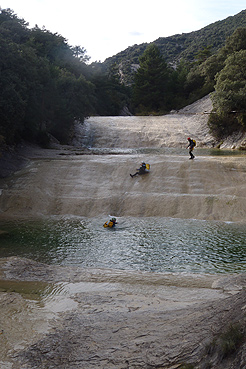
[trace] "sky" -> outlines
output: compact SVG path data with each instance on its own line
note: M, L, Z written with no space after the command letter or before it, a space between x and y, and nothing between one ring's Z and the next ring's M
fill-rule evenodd
M237 14L246 8L246 0L120 0L71 0L67 1L55 0L0 0L0 7L4 9L11 8L19 18L23 18L32 27L37 26L48 30L53 33L57 33L64 37L70 46L80 46L85 48L90 58L90 62L97 61L103 62L106 58L116 54L135 44L148 43L153 41L160 37L168 37L176 34L187 33L198 30L212 23Z

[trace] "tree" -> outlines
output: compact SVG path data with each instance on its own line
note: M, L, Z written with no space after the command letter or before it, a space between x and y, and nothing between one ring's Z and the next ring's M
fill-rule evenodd
M199 52L195 55L196 61L197 59L197 64L200 64L207 60L211 55L211 47L213 46L209 45L211 46L204 47L203 49L199 50Z
M124 84L120 83L120 79L118 69L113 65L108 73L97 73L93 76L92 81L95 87L95 102L94 107L97 114L106 116L113 115L119 115L124 106L129 106L130 95L130 91L129 87L125 86Z
M216 131L219 136L230 134L234 131L239 130L245 130L246 126L246 114L245 110L246 106L246 71L245 67L246 63L246 50L239 50L241 51L235 52L226 59L225 66L216 76L216 80L215 91L212 96L213 108L216 117L211 117L209 123L210 127Z
M145 111L146 113L153 112L159 112L163 110L167 109L167 93L168 93L167 89L168 85L169 71L166 63L162 57L159 50L157 46L152 44L147 47L145 51L139 60L140 62L140 66L135 75L133 89L133 99L134 105L137 111Z
M0 34L0 111L0 134L4 136L7 143L13 143L15 140L17 132L21 130L25 113L27 92L26 87L21 78L18 72L13 72L25 68L25 61L22 56L21 53L16 44L10 43Z
M184 106L186 102L185 84L187 80L187 76L189 72L190 68L189 63L188 63L183 60L181 60L177 66L173 69L171 71L169 79L168 92L169 101L170 108L177 109L178 109Z
M90 59L90 57L85 53L87 52L86 49L80 46L76 46L72 48L72 50L74 54L75 57L77 58L81 61L85 63L87 63Z
M236 51L245 50L246 48L246 28L244 27L239 27L241 28L237 28L231 36L227 38L225 46L222 50L228 54L231 54Z
M17 17L11 10L0 10L0 131L0 135L7 144L15 144L21 139L27 139L33 142L41 142L46 143L50 132L64 143L68 142L71 129L75 120L83 121L92 111L92 107L94 88L93 84L85 78L83 73L89 69L85 62L87 58L85 49L77 46L74 50L62 36L37 27L29 30L25 21Z
M241 50L228 57L225 63L225 67L216 75L216 79L215 92L213 95L214 108L218 114L227 114L232 111L244 111L246 106L246 67L245 69L246 61L246 50Z

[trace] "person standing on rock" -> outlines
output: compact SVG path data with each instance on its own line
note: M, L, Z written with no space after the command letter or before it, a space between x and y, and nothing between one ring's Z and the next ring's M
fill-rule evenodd
M189 147L189 151L190 157L189 159L194 159L195 157L193 153L192 152L194 148L196 145L196 141L192 139L189 137L187 139L189 143L187 147L188 149Z

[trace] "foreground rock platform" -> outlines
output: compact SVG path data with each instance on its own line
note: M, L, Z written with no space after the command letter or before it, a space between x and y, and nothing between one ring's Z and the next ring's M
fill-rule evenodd
M1 320L2 334L0 335L1 347L5 347L0 360L1 368L38 368L42 369L53 368L81 368L85 369L96 368L147 368L185 368L189 367L194 368L243 368L245 364L244 348L244 338L235 343L235 349L228 353L224 347L223 334L230 331L232 326L244 333L245 325L246 294L244 288L246 280L245 274L224 276L212 275L191 275L136 272L115 270L85 269L44 265L27 259L12 258L1 259L1 282L7 282L5 292L0 293L2 315ZM39 297L33 297L39 290ZM24 334L17 334L21 329Z

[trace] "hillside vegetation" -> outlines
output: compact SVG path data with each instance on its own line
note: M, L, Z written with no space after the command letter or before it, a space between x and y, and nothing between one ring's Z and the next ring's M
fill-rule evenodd
M0 10L0 146L16 144L22 139L47 145L51 134L62 143L67 143L70 138L75 120L83 122L84 118L90 115L117 115L122 108L126 104L127 94L125 86L120 83L116 74L110 72L104 73L101 66L88 65L89 58L84 48L79 46L72 47L63 36L37 27L30 29L26 21L17 17L11 9Z
M211 24L197 31L179 34L167 37L160 37L153 42L159 49L161 54L167 63L171 63L171 65L177 65L182 60L186 62L194 62L197 58L198 51L206 48L210 48L211 55L217 53L225 44L227 38L232 35L235 30L240 27L246 27L246 10L244 10L235 16L231 16L225 19ZM139 59L150 43L143 43L138 45L136 44L105 60L104 64L108 67L113 64L119 65L124 74L126 80L131 80L131 75L134 69L132 66L135 64L139 64Z
M85 117L96 115L107 116L118 116L123 111L129 111L134 115L162 115L190 104L212 92L213 110L209 120L209 125L212 133L218 139L222 139L236 131L244 131L246 126L246 74L245 70L246 52L246 10L237 15L215 23L196 32L159 39L150 44L136 45L101 63L89 63L90 58L82 46L71 46L63 36L37 27L30 29L27 22L20 18L10 9L0 10L0 148L17 143L24 139L47 146L53 136L62 143L71 143L75 121L83 123Z

